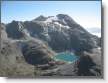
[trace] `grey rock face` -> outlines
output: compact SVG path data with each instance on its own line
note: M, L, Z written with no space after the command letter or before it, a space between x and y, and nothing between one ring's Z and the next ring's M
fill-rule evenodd
M82 27L73 20L70 16L63 14L59 14L56 16L56 20L54 17L46 17L47 18L46 19L41 21L40 19L41 19L45 18L45 17L41 16L36 19L36 21L29 21L23 22L21 23L23 28L21 30L20 27L22 27L18 25L18 22L14 22L14 21L6 26L6 30L8 35L8 37L10 37L14 39L18 39L23 37L25 36L23 32L24 32L25 29L31 37L37 38L46 42L47 42L47 43L53 50L58 51L56 50L61 51L74 49L76 51L84 51L84 50L88 51L88 50L93 48L98 47L98 41L97 41L99 38L95 36L94 36L88 32Z
M77 23L69 16L65 14L59 14L57 15L58 19L60 19L63 24L67 24L68 26L73 27L74 23L75 24ZM63 21L64 21L64 22L63 23Z
M22 52L24 56L26 61L30 64L34 65L43 64L48 64L51 60L52 62L52 57L54 56L54 52L48 49L48 48L45 44L38 40L39 41L31 41L33 40L26 42L25 43L22 48Z
M7 39L7 35L6 31L5 27L6 28L4 24L1 24L1 39L4 39L2 40Z
M36 37L36 38L40 36L40 35L43 31L44 30L41 24L40 24L36 22L31 22L33 21L30 22L26 21L28 22L24 22L24 28L27 29L27 30L29 33L31 37Z
M26 77L34 77L35 75L35 73L37 73L36 76L39 73L37 69L35 69L35 66L38 65L47 64L51 61L53 61L52 57L54 54L55 53L51 50L49 50L47 46L39 40L30 40L26 41L26 40L21 41L19 40L20 41L12 40L13 41L9 40L7 41L6 41L2 43L2 47L0 51L0 76L13 77L21 77L19 76Z
M73 28L75 29L70 29L69 31L71 39L71 47L72 47L77 51L84 51L84 50L88 51L90 49L98 47L96 40L95 41L94 36L87 32L88 31L83 30L83 28L77 25L79 27Z
M32 77L34 72L34 67L31 65L27 64L23 56L21 51L18 46L14 43L13 43L10 41L6 41L2 43L3 45L0 51L0 76L9 77L16 77L25 76L25 77L29 75Z
M90 53L86 52L84 52L84 53L80 58L78 65L78 75L81 76L79 75L84 76L101 76L102 74L102 57L100 49L95 48L97 49L92 49Z
M8 37L15 39L19 39L23 37L24 36L22 32L18 29L20 29L20 26L19 26L17 21L13 21L13 22L6 25L6 31L8 35Z

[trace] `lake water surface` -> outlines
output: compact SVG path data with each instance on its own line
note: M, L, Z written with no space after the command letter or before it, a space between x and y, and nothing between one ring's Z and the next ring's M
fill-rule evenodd
M54 57L55 59L67 62L72 62L79 59L80 58L72 53L66 52L62 52L64 53L59 53Z

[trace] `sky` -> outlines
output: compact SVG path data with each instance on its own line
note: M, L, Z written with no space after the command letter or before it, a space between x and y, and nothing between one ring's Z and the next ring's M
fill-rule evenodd
M13 20L21 21L25 21L27 20L29 21L36 18L37 17L41 15L48 16L54 16L58 14L67 14L73 18L77 23L86 28L92 28L94 27L100 29L101 27L101 2L99 1L2 1L1 8L1 22L5 23L9 23Z

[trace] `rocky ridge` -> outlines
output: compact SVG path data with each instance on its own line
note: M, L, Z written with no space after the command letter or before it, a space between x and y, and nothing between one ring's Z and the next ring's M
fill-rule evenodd
M32 77L36 75L44 75L44 74L41 73L44 72L40 67L38 70L38 66L41 65L47 65L48 69L48 71L47 73L45 69L45 74L46 75L55 75L66 76L64 75L77 76L101 76L101 70L102 72L101 66L98 62L102 63L101 62L101 51L97 50L100 46L100 38L96 37L98 36L93 35L87 31L81 26L76 22L69 16L65 14L59 14L55 16L43 17L45 16L40 16L35 19L31 21L23 21L25 22L17 21L12 21L11 23L4 25L6 24L1 24L1 44L0 67L4 69L0 69L0 74L3 76L10 76L8 75L15 76L26 76L30 75L30 77ZM62 62L57 62L53 60L53 57L56 53L61 52L67 51L67 50L71 51L77 54L81 57L77 64L67 64L60 65L58 64ZM86 64L84 64L87 60L88 64L87 63L86 67L82 67ZM22 69L21 71L19 67L17 67L21 65ZM67 69L68 68L71 70L67 71ZM15 73L12 73L13 69ZM28 71L23 71L25 69ZM87 66L90 64L90 67ZM98 55L96 53L97 51ZM90 58L89 59L89 60L86 59ZM17 63L18 66L16 66ZM8 72L5 71L9 70L8 71ZM84 68L83 70L81 69ZM56 68L57 66L57 70ZM53 70L54 68L54 72ZM85 72L86 70L86 74ZM91 73L92 71L92 75Z

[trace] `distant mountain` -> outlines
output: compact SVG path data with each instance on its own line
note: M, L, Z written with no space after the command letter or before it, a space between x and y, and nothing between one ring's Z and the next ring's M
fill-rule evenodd
M24 38L29 37L37 38L46 42L53 50L58 51L70 50L72 49L76 51L88 50L98 46L97 42L99 38L93 35L87 31L81 26L74 21L71 17L65 14L59 14L55 16L51 16L47 17L43 16L42 15L31 21L19 22L21 21L14 21L6 25L6 31L9 38L16 39L20 39Z

